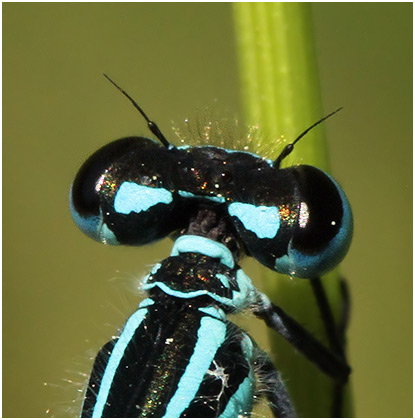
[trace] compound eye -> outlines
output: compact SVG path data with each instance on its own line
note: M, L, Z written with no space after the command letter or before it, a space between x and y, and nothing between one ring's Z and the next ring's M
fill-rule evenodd
M296 222L293 228L291 239L288 245L287 254L275 260L275 269L281 272L307 278L318 276L333 269L345 257L351 242L353 227L353 219L349 203L344 193L338 184L326 173L312 166L302 165L291 169L296 179L297 189L295 196L297 211Z
M345 256L351 243L353 224L352 213L347 199L341 188L329 175L312 166L300 165L300 166L276 170L276 172L266 174L264 179L256 179L253 184L246 183L247 187L238 192L238 200L229 204L228 212L248 254L266 266L281 273L303 278L311 278L319 276L333 269Z
M70 207L72 215L79 228L87 235L94 239L104 242L116 243L116 240L108 229L106 229L103 223L101 204L102 200L99 182L101 178L112 165L123 157L135 150L145 148L147 143L156 146L155 143L148 139L137 137L128 137L110 143L101 148L88 158L79 170L71 187L70 196Z

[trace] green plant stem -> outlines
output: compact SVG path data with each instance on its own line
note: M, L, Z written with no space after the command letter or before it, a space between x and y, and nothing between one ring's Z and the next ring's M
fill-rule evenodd
M287 142L292 142L296 136L323 116L311 19L310 5L305 3L233 3L241 84L242 99L247 125L260 127L261 143L271 150L275 150L276 141L283 136ZM329 417L334 383L300 355L294 352L293 348L273 333L271 343L275 364L282 373L299 415L303 417ZM264 268L262 275L263 289L271 299L304 325L318 338L325 342L324 330L309 281L301 279L290 279L286 276L280 276ZM323 124L315 128L297 144L294 151L284 162L284 166L306 162L328 171L329 165L327 148L325 142ZM339 315L340 308L339 281L338 274L332 273L323 280L335 317ZM349 396L342 412L348 417L352 411Z

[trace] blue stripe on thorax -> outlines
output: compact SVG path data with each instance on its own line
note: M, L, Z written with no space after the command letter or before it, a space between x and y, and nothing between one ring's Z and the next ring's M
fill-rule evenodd
M115 374L126 349L134 334L148 312L148 309L143 308L137 310L128 320L117 342L114 347L104 372L98 394L96 399L96 403L92 415L93 418L101 418L111 387ZM151 299L145 302L147 303L151 303Z
M223 343L226 337L226 324L221 320L208 316L204 316L201 320L197 335L197 340L195 344L194 351L185 370L180 380L176 391L170 400L163 417L168 418L178 418L188 407L195 397L204 377L212 362L218 349Z

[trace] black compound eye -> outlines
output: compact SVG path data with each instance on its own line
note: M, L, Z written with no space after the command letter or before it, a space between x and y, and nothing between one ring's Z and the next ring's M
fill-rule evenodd
M277 270L301 277L312 277L320 275L334 268L344 257L350 245L353 231L353 220L350 206L346 197L339 185L326 173L312 166L301 165L292 169L294 175L296 179L297 190L295 194L296 210L296 221L286 255L282 258L276 259L275 266Z
M316 253L324 249L328 244L338 233L342 226L343 216L346 210L341 196L337 186L325 173L311 166L304 166L297 169L299 189L298 220L293 240L293 247L298 250L307 253Z
M353 227L353 219L348 201L340 187L329 175L312 166L301 165L294 167L275 170L264 174L263 178L252 180L246 180L244 189L238 190L238 199L228 204L228 212L249 254L268 267L281 273L306 278L318 276L332 269L343 259L351 242Z
M94 239L108 243L118 243L113 234L103 222L102 205L102 201L105 195L101 189L102 179L111 167L128 155L137 150L144 151L155 148L160 148L160 146L149 139L138 137L129 137L111 142L98 150L87 159L78 172L72 185L70 195L70 209L75 222L84 233Z

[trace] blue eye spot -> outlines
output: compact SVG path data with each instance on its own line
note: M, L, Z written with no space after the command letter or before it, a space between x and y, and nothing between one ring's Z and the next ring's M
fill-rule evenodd
M124 182L120 187L114 199L114 208L117 213L126 214L133 212L138 213L146 211L150 208L160 203L169 204L173 201L173 196L171 192L163 188L157 188L140 185L132 182Z
M280 216L278 207L273 206L269 207L265 206L257 206L239 202L229 204L228 211L231 216L237 217L244 226L246 230L253 232L259 239L267 238L271 239L275 237L280 227Z

